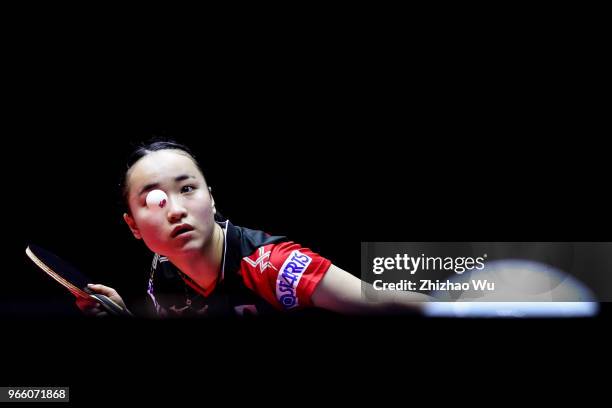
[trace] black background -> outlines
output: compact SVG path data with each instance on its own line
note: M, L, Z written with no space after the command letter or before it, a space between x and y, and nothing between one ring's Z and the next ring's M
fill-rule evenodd
M610 240L609 157L604 139L601 72L607 72L597 43L532 26L529 36L510 24L493 37L494 21L479 30L467 25L450 32L398 22L382 28L340 16L322 26L311 22L295 28L291 20L251 22L240 30L210 16L187 23L173 14L159 20L144 12L115 15L112 24L83 17L68 25L49 21L40 9L10 33L2 141L5 233L2 293L6 384L71 385L74 401L114 401L127 390L131 399L192 397L202 400L220 395L230 402L237 394L220 391L220 384L239 388L250 403L284 393L268 384L287 384L288 388L314 387L300 395L316 404L319 390L332 390L355 397L356 391L339 386L344 379L350 384L370 384L382 399L411 378L454 377L464 371L525 370L523 381L530 384L539 370L564 371L570 363L597 362L603 355L592 345L605 345L606 312L592 320L532 321L429 321L417 318L349 319L329 316L249 322L215 321L203 326L201 321L97 321L64 315L76 312L64 290L33 267L25 257L25 245L32 241L51 248L98 280L115 286L129 300L142 295L149 261L147 250L131 237L115 206L115 189L130 143L165 134L191 146L201 161L221 212L237 224L285 235L323 254L340 266L357 274L360 241ZM597 25L582 33L589 39L598 38ZM352 21L350 29L335 23ZM373 386L373 377L387 385Z

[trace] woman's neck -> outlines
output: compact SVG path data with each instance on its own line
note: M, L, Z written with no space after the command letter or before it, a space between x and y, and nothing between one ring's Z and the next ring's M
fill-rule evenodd
M178 258L169 258L170 261L197 284L200 288L204 289L206 295L209 294L219 275L223 255L224 235L222 228L215 222L213 231L210 242L196 255L190 257Z

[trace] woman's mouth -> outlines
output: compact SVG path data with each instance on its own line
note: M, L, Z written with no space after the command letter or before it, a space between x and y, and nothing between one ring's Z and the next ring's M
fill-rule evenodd
M172 230L171 234L171 238L175 238L181 235L194 230L194 229L191 225L187 224L182 224L177 226Z

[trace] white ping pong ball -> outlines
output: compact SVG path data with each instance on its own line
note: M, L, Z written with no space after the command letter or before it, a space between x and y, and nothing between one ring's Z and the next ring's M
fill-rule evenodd
M147 194L146 201L147 207L151 209L156 209L165 207L167 203L168 198L165 192L161 190L157 189L151 191Z

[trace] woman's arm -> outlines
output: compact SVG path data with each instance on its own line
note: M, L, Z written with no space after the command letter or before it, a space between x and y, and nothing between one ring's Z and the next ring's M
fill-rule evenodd
M362 293L362 285L367 285L367 291L374 291L373 287L347 272L332 264L312 295L312 301L315 306L343 314L392 314L421 312L425 302L434 301L432 297L415 292L401 291L377 291L377 300L368 300Z

